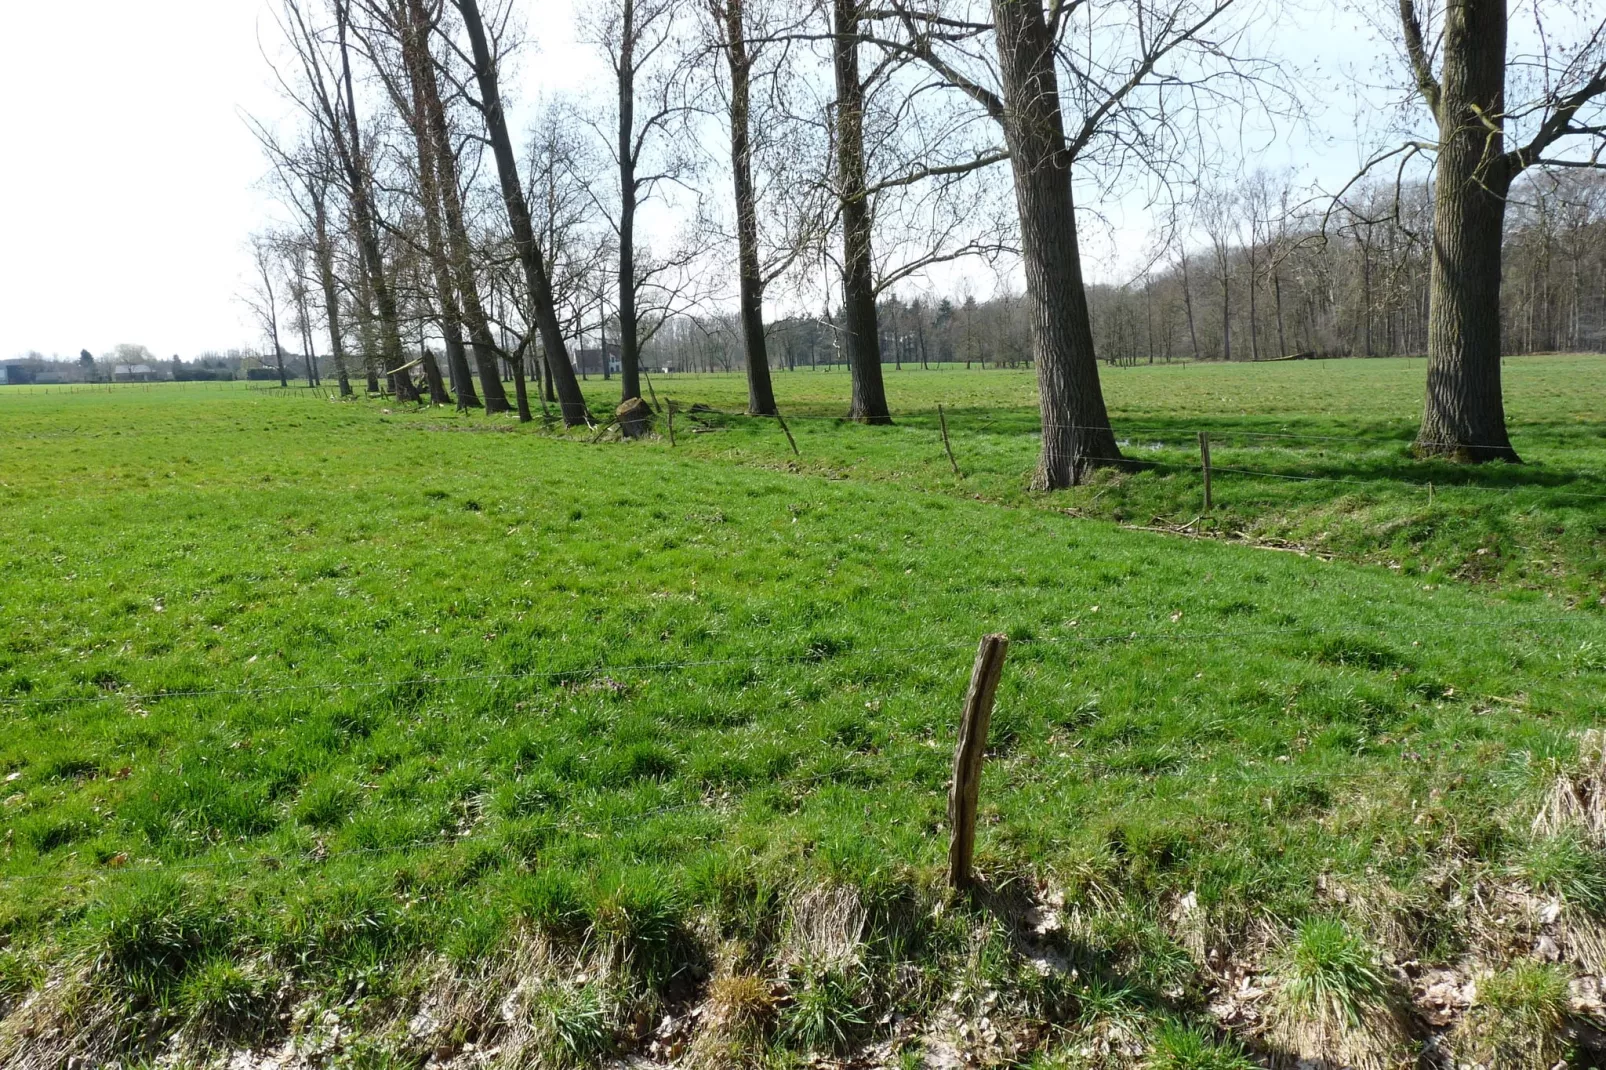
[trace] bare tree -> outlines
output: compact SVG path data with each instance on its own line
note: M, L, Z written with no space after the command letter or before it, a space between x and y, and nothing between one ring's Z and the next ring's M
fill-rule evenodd
M831 46L836 95L833 126L836 164L836 188L842 237L842 341L851 377L850 418L875 425L891 423L883 376L879 328L876 315L872 220L867 178L864 137L865 109L865 84L860 71L861 29L861 0L831 0Z
M765 282L760 267L758 227L758 195L755 187L751 121L754 57L748 38L749 14L753 6L750 0L706 0L715 28L715 42L725 61L729 78L727 112L738 248L739 317L742 325L749 390L749 414L770 416L777 412L769 365L763 307Z
M274 168L281 194L297 214L306 231L324 305L324 317L330 341L330 355L335 365L341 397L349 397L353 393L348 370L335 265L335 255L329 216L329 202L335 167L327 141L314 131L305 135L297 148L287 148L261 123L253 119L248 122Z
M315 0L282 0L281 30L297 61L301 78L293 83L281 74L279 81L327 141L339 166L349 203L352 228L361 255L367 287L377 310L378 350L399 401L412 402L420 399L403 361L398 308L385 263L370 166L357 107L350 44L351 17L350 0L328 0L335 25L331 28L314 26L305 7Z
M244 300L257 318L271 347L281 388L288 385L279 330L279 300L276 285L278 241L270 235L254 235L251 240L251 252L254 274L250 288L244 296Z
M1082 271L1073 183L1077 165L1120 169L1136 164L1167 180L1191 146L1178 122L1199 107L1238 107L1221 82L1253 89L1257 98L1275 81L1275 67L1235 51L1247 40L1225 22L1228 11L1255 7L1249 0L1124 0L1098 5L1037 0L990 0L990 17L971 13L969 3L935 7L908 0L891 0L885 13L901 32L880 37L884 47L918 58L933 70L940 84L962 91L1001 127L1012 168L1043 422L1043 440L1034 486L1046 490L1076 484L1095 466L1121 462L1099 381L1091 319ZM1062 105L1068 99L1079 117L1067 127ZM991 40L990 54L975 44Z
M1515 177L1534 164L1562 167L1600 167L1606 147L1606 21L1566 0L1526 0L1520 6L1537 27L1532 42L1508 54L1509 14L1507 0L1446 0L1441 12L1399 0L1399 34L1414 86L1435 123L1436 138L1413 141L1387 155L1437 154L1426 399L1416 446L1420 453L1470 461L1519 460L1507 432L1501 384L1501 257L1506 209Z
M586 405L567 352L558 321L550 278L533 226L501 100L497 55L494 51L476 0L451 0L461 17L471 46L473 73L479 89L478 103L497 164L502 198L511 228L515 250L524 273L528 294L564 421L571 426L590 422Z

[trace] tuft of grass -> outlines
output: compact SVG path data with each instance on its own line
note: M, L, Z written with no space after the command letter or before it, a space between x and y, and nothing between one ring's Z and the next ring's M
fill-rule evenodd
M209 1033L228 1038L246 1035L264 1029L263 1014L268 1004L269 990L263 979L231 958L218 956L207 960L188 972L179 985L178 1000L180 1009L188 1018Z
M136 873L129 882L115 886L101 903L87 914L80 926L77 937L81 953L97 972L132 992L157 995L183 978L190 969L227 945L228 925L212 904L203 902L181 879L168 873Z
M35 962L15 950L0 950L0 1008L30 991L43 981L43 973Z
M1269 1037L1302 1059L1325 1059L1360 1070L1392 1070L1414 1060L1408 1032L1401 1017L1402 998L1381 967L1375 952L1340 919L1316 916L1302 923L1283 949L1278 988L1269 1021Z
M1203 1029L1169 1021L1162 1025L1155 1035L1145 1064L1146 1070L1253 1070L1256 1064L1246 1055L1242 1047L1233 1041L1219 1041Z
M543 985L532 1001L529 1010L538 1056L536 1064L562 1070L592 1065L614 1049L615 1031L612 1020L610 993L599 981L576 985L553 983Z
M1372 951L1339 919L1317 918L1303 923L1286 949L1281 997L1287 1005L1312 1016L1360 1027L1387 999L1390 987Z
M864 976L851 966L805 962L799 966L791 980L791 1002L783 1012L781 1035L789 1043L807 1052L843 1052L869 1023L866 1007L868 994Z
M689 1061L691 1065L712 1070L735 1070L753 1065L761 1059L776 1018L776 999L767 980L757 975L745 973L722 973L709 983L703 1031L694 1039Z
M1606 859L1599 848L1584 839L1577 829L1568 828L1552 835L1534 837L1521 848L1512 867L1512 871L1536 891L1556 898L1587 913L1598 916L1606 912Z
M528 877L518 877L512 882L508 895L514 910L538 929L556 936L571 936L584 932L590 925L590 915L582 887L575 875L565 870L548 868Z
M649 991L662 991L676 975L691 964L692 944L685 926L685 906L677 890L652 870L631 870L621 874L592 908L593 931L600 940L613 948L620 965Z
M1522 962L1478 981L1475 1002L1453 1037L1453 1046L1459 1062L1469 1061L1504 1070L1547 1070L1561 1061L1567 1049L1561 1031L1569 1006L1568 974L1556 966L1531 962Z

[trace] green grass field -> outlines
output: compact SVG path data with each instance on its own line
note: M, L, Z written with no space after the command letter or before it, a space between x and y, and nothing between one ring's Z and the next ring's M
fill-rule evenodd
M1506 1066L1588 1064L1606 958L1606 770L1596 737L1606 673L1602 551L1606 536L1606 365L1591 357L1510 360L1509 413L1526 466L1472 471L1409 459L1421 361L1113 369L1105 374L1116 422L1133 456L1162 463L1053 496L1027 494L1035 420L1029 372L955 369L890 375L894 428L843 424L844 372L783 373L777 384L801 457L772 422L713 412L677 418L677 441L624 442L304 392L156 387L80 394L0 390L0 1066L224 1064L232 1051L297 1052L304 1066L592 1065L626 1053L677 1065L782 1067L849 1056L862 1064L1215 1067L1312 1052L1356 1066L1405 1066L1424 1046ZM960 703L979 635L1012 636L982 790L981 895L957 900L943 889L946 793ZM655 379L657 396L737 412L739 378ZM1218 436L1216 513L1201 520L1194 431ZM936 427L941 402L965 478L954 477ZM590 382L600 412L615 384Z

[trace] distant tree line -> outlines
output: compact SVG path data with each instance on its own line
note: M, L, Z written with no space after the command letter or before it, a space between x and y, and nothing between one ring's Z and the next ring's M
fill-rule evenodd
M1343 204L1288 211L1289 191L1260 174L1237 190L1211 193L1212 211L1193 217L1205 240L1184 254L1180 248L1127 285L1089 287L1100 357L1117 364L1178 359L1250 360L1292 355L1353 356L1423 355L1429 349L1433 218L1432 187L1426 183L1396 188L1363 184ZM1535 170L1515 190L1503 231L1500 353L1606 350L1606 175L1576 170Z

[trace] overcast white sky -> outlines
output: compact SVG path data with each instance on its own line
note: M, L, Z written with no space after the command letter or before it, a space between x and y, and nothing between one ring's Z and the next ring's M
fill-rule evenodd
M259 53L258 31L271 29L264 0L51 0L8 4L6 32L0 36L0 145L7 147L0 171L0 359L32 350L72 356L84 347L99 355L121 341L148 345L159 357L260 344L240 306L246 237L269 210L258 184L265 164L240 114L276 115L282 111ZM1277 27L1284 51L1308 74L1321 70L1333 89L1316 143L1280 146L1277 156L1313 161L1320 171L1337 172L1353 166L1357 153L1352 110L1339 93L1344 65L1363 60L1373 48L1353 24L1335 14L1307 16ZM572 0L526 0L525 20L539 50L523 56L517 93L524 98L578 89L597 70L574 40Z

